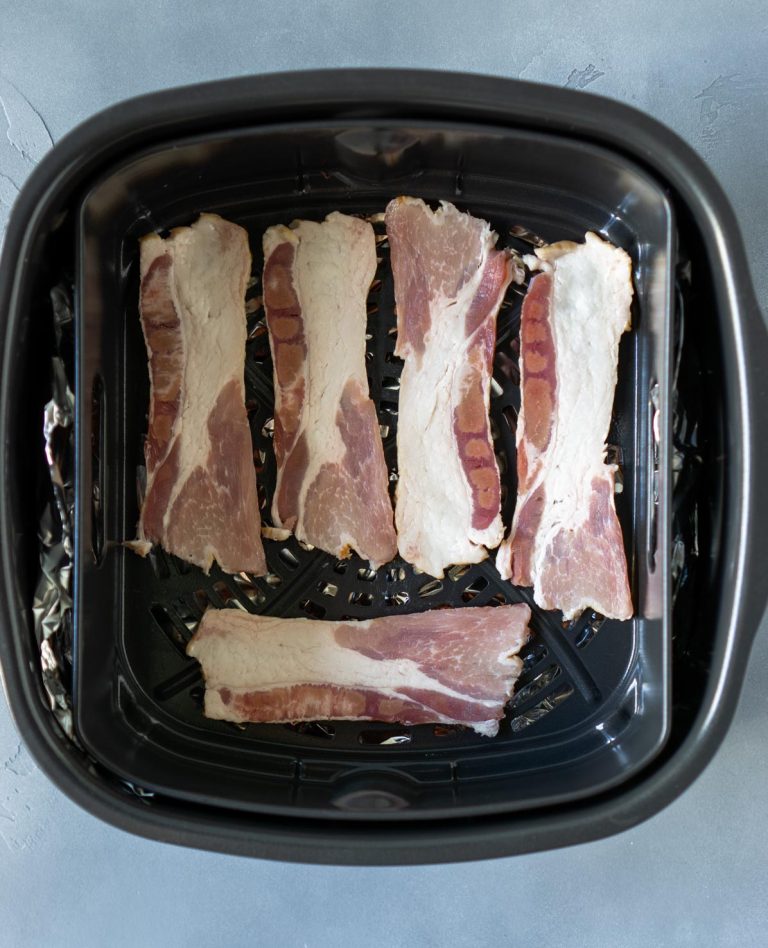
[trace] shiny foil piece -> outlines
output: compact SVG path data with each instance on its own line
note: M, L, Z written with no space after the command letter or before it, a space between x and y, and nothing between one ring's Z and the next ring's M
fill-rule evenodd
M42 679L52 711L66 735L75 742L71 700L72 634L72 606L71 587L73 562L74 466L74 397L68 383L64 361L59 355L52 358L52 397L45 406L43 416L43 431L46 461L51 481L52 497L40 520L39 533L41 573L36 587L33 604L33 622L40 649ZM61 351L73 316L66 289L57 286L51 293L57 342Z

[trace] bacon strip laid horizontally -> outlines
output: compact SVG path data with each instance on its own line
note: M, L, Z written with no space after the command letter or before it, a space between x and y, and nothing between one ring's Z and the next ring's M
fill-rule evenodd
M524 586L533 586L536 603L546 609L560 608L568 619L589 607L606 616L627 620L633 612L622 533L614 507L614 465L605 465L605 441L609 428L617 376L618 348L621 335L629 327L632 290L630 257L623 251L588 232L583 244L563 242L535 251L547 270L533 278L523 304L521 327L521 369L522 403L517 430L518 498L511 531L497 554L497 566L502 577Z
M245 230L212 214L203 214L194 225L175 229L167 240L153 234L142 239L140 247L140 316L148 352L151 390L148 433L145 445L147 480L136 547L147 549L152 542L208 571L215 559L226 572L266 573L266 565L260 534L260 517L251 437L244 402L244 364L246 333L245 292L252 262Z
M361 621L334 622L302 619L280 619L228 610L208 609L186 651L201 662L206 682L205 713L208 717L238 722L280 723L319 720L371 720L417 724L437 722L465 724L484 735L493 736L523 665L517 654L527 640L530 611L526 605L505 605L494 607L447 609Z
M274 525L292 530L299 539L343 558L354 550L376 568L394 557L397 547L382 443L375 407L370 399L365 364L366 299L376 268L375 236L371 225L362 220L332 212L323 223L298 221L290 228L275 225L264 234L264 302L274 365L275 403L274 445L278 471L272 510Z
M516 268L507 254L494 249L496 237L487 222L462 213L446 202L434 213L421 199L397 198L385 210L395 287L398 333L395 354L405 360L400 386L396 520L401 556L432 576L442 577L448 565L480 562L502 540L499 475L489 428L488 408L498 309Z

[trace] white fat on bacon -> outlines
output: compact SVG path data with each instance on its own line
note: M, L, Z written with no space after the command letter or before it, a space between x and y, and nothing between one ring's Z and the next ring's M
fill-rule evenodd
M278 470L272 513L274 524L292 530L298 539L342 557L354 550L376 567L390 560L397 553L386 466L375 407L370 400L365 365L366 301L376 268L375 237L370 223L334 212L324 222L298 221L289 228L275 225L264 234L264 301L274 365L275 393L275 448Z
M385 214L397 303L398 335L395 353L406 361L401 375L398 432L398 480L396 496L396 520L400 556L438 579L449 565L481 562L502 539L499 474L490 433L488 413L497 313L510 280L516 275L516 266L507 253L495 250L496 237L488 223L458 211L453 205L444 203L434 213L422 200L400 197L389 203Z
M245 230L213 214L203 214L193 226L176 228L166 240L153 233L142 239L140 246L140 314L149 360L151 393L148 434L145 445L147 484L139 526L138 547L145 550L149 543L160 543L166 550L207 570L215 559L224 571L263 574L266 569L260 534L260 520L251 437L245 409L243 373L246 332L245 291L252 263Z
M633 614L622 535L614 504L615 465L605 464L605 441L609 428L617 378L619 338L629 328L632 295L631 260L624 251L588 232L583 243L562 242L535 251L545 270L533 278L523 304L521 323L521 377L522 401L517 430L518 466L518 498L511 530L496 556L499 573L519 585L533 586L536 602L545 609L560 608L568 619L589 607L608 617L627 619Z
M230 609L208 609L186 651L201 662L206 683L205 713L208 717L238 722L280 723L319 720L374 720L404 724L441 723L463 724L486 736L494 736L523 665L517 654L527 640L530 611L526 605L505 605L494 607L447 609L354 622L285 619L246 614Z

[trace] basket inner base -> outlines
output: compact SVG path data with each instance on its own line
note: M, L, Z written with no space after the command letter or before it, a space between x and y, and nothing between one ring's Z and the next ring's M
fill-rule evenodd
M78 441L79 445L76 712L79 735L93 755L124 778L149 789L207 803L306 816L421 818L476 814L575 799L625 780L657 752L665 738L666 632L662 608L643 605L660 599L665 556L657 541L663 508L650 502L652 471L662 463L651 441L651 390L666 386L663 352L671 318L662 288L669 283L671 222L664 195L646 176L608 153L582 144L520 132L448 131L424 127L372 129L352 123L343 127L243 132L156 150L112 170L83 201L79 287ZM272 367L260 298L261 236L266 227L298 218L322 219L331 210L367 215L382 211L388 199L400 193L450 201L492 222L502 246L531 250L512 230L520 225L547 240L582 239L586 230L598 231L633 254L637 295L633 331L621 342L619 380L608 444L622 471L623 491L616 497L639 615L629 623L612 622L588 611L571 624L535 606L529 591L500 580L492 561L452 569L438 581L398 559L375 572L356 555L344 561L296 543L267 541L268 577L229 576L214 567L209 575L157 549L144 561L120 544L134 536L149 392L145 350L138 317L137 238L146 232L191 222L201 210L218 212L249 230L254 263L245 372L247 402L264 514L274 487ZM523 651L524 671L497 738L487 740L466 729L443 726L404 727L362 722L238 726L203 718L201 668L183 649L208 605L286 616L359 619L444 606L470 607L527 601L533 607L532 639ZM401 364L393 355L396 320L385 233L376 222L380 264L369 298L367 369L394 491L396 480L397 397ZM492 431L504 486L504 522L509 525L515 498L515 424L519 402L517 334L523 288L511 286L499 315L491 409ZM387 147L396 151L394 166L382 161ZM382 154L371 160L371 140Z

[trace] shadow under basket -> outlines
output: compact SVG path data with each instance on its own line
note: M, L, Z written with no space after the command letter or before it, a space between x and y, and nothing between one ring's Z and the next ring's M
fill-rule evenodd
M665 129L621 106L582 94L478 77L361 71L263 77L165 93L116 107L70 135L37 170L19 201L37 209L25 223L15 211L3 262L3 289L19 279L4 344L24 338L34 405L45 400L45 359L24 333L40 291L71 275L75 287L74 368L76 414L73 707L78 746L57 733L23 665L24 649L36 649L20 612L3 633L1 654L12 708L39 762L75 799L111 822L155 838L227 851L306 861L400 863L504 855L595 838L634 823L658 809L698 773L727 726L735 699L716 694L718 681L744 665L764 593L737 583L754 537L741 520L758 505L752 443L751 364L732 353L749 329L751 359L765 353L765 335L750 293L741 244L726 203L698 159ZM587 611L571 623L534 605L531 592L501 580L492 562L452 567L440 581L397 559L375 572L355 555L344 561L295 541L266 541L267 577L203 572L156 548L144 560L122 544L136 536L149 396L147 358L138 315L138 238L193 222L200 212L216 212L247 229L254 258L245 367L246 395L262 509L266 522L274 485L272 368L261 300L261 237L266 227L300 218L319 220L333 210L370 217L398 194L447 201L491 222L502 246L529 253L532 238L581 240L589 229L627 250L633 260L633 328L622 340L608 458L621 468L616 503L625 541L636 617L620 623ZM289 618L362 619L448 606L470 608L516 602L532 605L532 638L521 654L525 667L497 736L488 740L463 727L341 722L238 726L204 718L202 670L184 651L204 610L212 605ZM380 266L369 295L366 363L394 495L399 382L393 288L384 226L374 217ZM515 502L515 429L519 404L518 333L523 287L511 286L500 312L491 401L491 428L502 477L504 521L509 525ZM11 455L11 494L25 491L23 471L45 471L28 445ZM35 576L31 505L17 530L27 553L6 549ZM7 429L21 438L23 409L5 404ZM20 568L5 605L28 596ZM38 255L21 266L21 245L37 239ZM727 232L728 260L715 259L723 245L706 228ZM723 268L736 273L744 292L736 301ZM56 174L58 191L43 191Z

